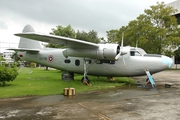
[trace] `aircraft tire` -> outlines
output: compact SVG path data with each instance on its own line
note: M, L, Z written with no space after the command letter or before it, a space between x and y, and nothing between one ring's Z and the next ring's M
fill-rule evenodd
M74 80L74 73L68 72L63 72L62 75L62 80Z
M85 80L88 84L90 84L90 80L87 75L84 80L84 76L81 80L81 81L83 84Z

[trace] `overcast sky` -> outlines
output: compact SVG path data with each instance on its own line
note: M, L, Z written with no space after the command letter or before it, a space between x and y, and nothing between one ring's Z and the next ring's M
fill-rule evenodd
M157 5L157 1L161 2L163 1L167 4L176 0L0 0L0 52L4 52L6 48L10 47L13 48L17 48L19 40L19 37L14 36L15 33L20 33L25 25L29 24L38 32L47 33L51 32L51 28L56 28L57 25L61 25L65 27L70 24L75 30L83 30L87 32L90 30L94 30L98 32L98 36L106 38L106 31L113 29L118 29L122 26L126 26L130 21L135 19L141 14L143 14L145 9L149 9L151 5Z

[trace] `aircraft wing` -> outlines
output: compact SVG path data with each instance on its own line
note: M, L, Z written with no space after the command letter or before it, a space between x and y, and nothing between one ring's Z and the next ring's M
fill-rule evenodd
M66 46L70 48L80 48L78 49L83 48L81 49L86 48L97 48L100 46L97 44L93 43L84 41L71 38L59 36L47 34L34 32L28 32L24 33L21 33L13 34L17 36L31 39L44 42L55 44L57 44L61 46Z
M37 49L33 49L21 48L11 48L6 50L9 50L20 51L24 52L22 51L33 52L39 52L41 50Z

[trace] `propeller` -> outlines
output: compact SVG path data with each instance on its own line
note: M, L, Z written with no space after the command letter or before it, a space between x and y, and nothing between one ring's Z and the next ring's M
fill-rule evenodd
M121 43L120 52L116 55L115 60L118 60L122 52L123 46L123 40L124 34L122 32L122 39Z
M123 58L124 68L126 66L125 62L124 57L123 55L127 53L126 51L123 51L123 43L124 33L122 33L122 39L121 43L120 52L116 55L115 60L118 60L121 55L122 55Z
M120 48L120 52L116 55L115 60L118 60L120 56L126 54L125 50L124 52L123 49L123 43L124 33L122 33L122 39Z
M124 56L122 56L123 58L124 67L126 67L126 62L125 64Z

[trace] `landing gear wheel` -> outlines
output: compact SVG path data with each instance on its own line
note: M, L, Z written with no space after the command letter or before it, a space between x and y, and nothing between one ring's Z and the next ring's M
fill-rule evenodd
M111 76L107 77L109 80L114 81L115 79Z
M81 80L83 84L90 85L90 80L87 75L84 79L84 76Z

